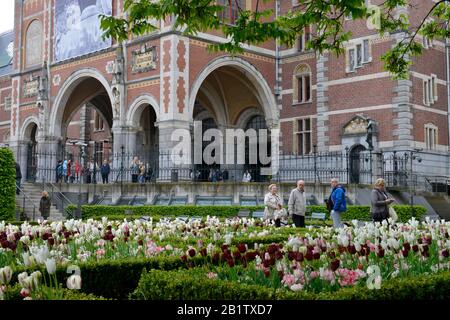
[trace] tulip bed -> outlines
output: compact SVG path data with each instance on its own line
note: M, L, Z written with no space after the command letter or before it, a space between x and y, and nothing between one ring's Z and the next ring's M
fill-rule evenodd
M259 219L247 218L221 219L207 216L203 221L184 221L163 219L157 221L93 219L58 222L15 225L0 222L0 298L17 297L17 286L22 297L37 299L66 298L87 299L101 297L119 299L188 299L238 298L243 299L328 299L331 295L355 289L341 298L372 298L366 291L376 287L385 290L392 283L398 284L391 289L408 288L413 284L418 284L411 292L424 289L428 297L432 296L434 285L445 283L436 293L439 297L449 298L450 292L449 278L450 274L450 221L418 221L413 218L406 223L390 224L366 223L362 227L354 220L352 225L338 230L329 227L315 228L276 227ZM66 293L71 289L82 288L80 295ZM71 275L74 264L80 273Z

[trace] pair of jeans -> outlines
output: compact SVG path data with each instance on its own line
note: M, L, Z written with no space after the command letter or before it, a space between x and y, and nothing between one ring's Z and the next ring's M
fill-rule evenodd
M281 227L281 220L279 219L275 219L275 227Z
M305 216L294 214L293 213L292 218L294 223L296 227L305 227Z
M102 178L103 184L108 183L108 175L106 174L102 174Z
M333 221L333 227L336 228L342 228L343 226L342 222L341 221L341 213L343 212L340 212L332 210L331 213L331 217Z

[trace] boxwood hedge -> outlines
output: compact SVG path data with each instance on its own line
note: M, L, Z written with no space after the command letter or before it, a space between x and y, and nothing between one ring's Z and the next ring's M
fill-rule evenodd
M83 219L107 216L118 218L142 216L203 216L212 215L220 217L232 217L237 215L240 210L248 210L252 213L255 211L263 210L264 206L197 206L191 205L169 206L162 206L158 205L150 206L125 206L87 205L82 205L82 215ZM370 206L353 205L348 207L347 211L342 215L342 219L349 221L354 219L358 220L367 221L371 221ZM406 205L395 205L393 206L397 213L401 222L407 222L411 217L411 207ZM426 213L426 209L422 206L413 206L413 212L412 216L420 220ZM308 206L309 212L321 212L326 213L327 219L330 219L329 214L325 206L319 206ZM76 210L76 206L70 205L66 210L71 214Z

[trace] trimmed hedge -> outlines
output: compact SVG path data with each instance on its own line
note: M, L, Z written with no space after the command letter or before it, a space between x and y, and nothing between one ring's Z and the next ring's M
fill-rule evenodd
M117 206L95 205L82 205L82 215L83 219L100 217L104 216L118 218L130 218L144 216L202 216L213 215L219 217L232 217L236 216L240 210L248 210L252 212L265 209L263 206L196 206L192 205L174 206L162 206L158 205L152 206ZM349 221L354 219L365 221L371 221L370 206L351 205L353 206L348 206L347 211L342 215L342 219ZM411 210L409 205L393 205L401 222L407 222L411 217ZM426 209L422 206L417 205L413 207L413 216L419 220L426 214ZM322 212L327 214L327 219L331 219L325 206L316 206L308 206L309 212ZM76 205L69 205L66 210L72 214L76 209ZM123 214L129 210L131 214Z
M0 151L0 221L5 220L12 220L14 216L16 204L16 175L14 155L10 149L1 146Z
M63 288L63 300L107 300L107 299L90 294L88 294L84 293L79 290L72 290L65 288ZM5 293L5 300L11 300L16 301L23 300L23 298L20 294L21 287L18 283L11 287L8 287Z
M133 291L137 286L143 270L144 269L174 270L188 267L179 257L173 257L157 257L146 259L142 258L138 259L102 260L97 262L76 264L80 267L82 282L81 292L101 297L116 299L126 299L129 293ZM67 278L71 275L67 273L67 267L58 266L56 272L58 281L65 286ZM46 273L45 267L36 267L34 268L19 268L15 271L12 279L12 283L16 283L18 274L24 271L31 272L39 269L42 273ZM194 266L202 265L206 262L206 258L200 257L190 258L190 260Z
M448 271L437 274L395 279L383 282L379 290L370 290L366 286L348 287L336 291L316 294L307 292L293 292L286 289L276 290L257 285L250 285L216 279L208 279L205 274L192 269L186 272L152 270L148 272L143 272L137 288L128 298L133 299L141 299L156 300L160 299L187 300L244 299L248 300L271 299L283 300L290 299L313 300L402 300L439 299L446 300L450 298L450 272Z
M186 272L152 270L149 272L144 271L136 289L129 297L130 299L143 300L214 300L218 299L223 300L268 300L274 298L274 291L258 285L250 285L214 279L209 279L204 275L196 274L190 270Z

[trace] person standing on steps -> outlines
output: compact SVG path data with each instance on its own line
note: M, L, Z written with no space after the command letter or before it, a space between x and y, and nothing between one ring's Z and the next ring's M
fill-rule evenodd
M20 166L18 162L15 163L16 167L16 194L19 195L20 195L20 191L22 176L21 170Z
M101 167L101 173L103 184L108 183L109 183L110 166L107 160L104 160L103 165Z
M42 194L42 196L40 202L39 210L41 214L42 217L46 220L48 219L50 215L51 201L49 195L47 191L43 191Z

